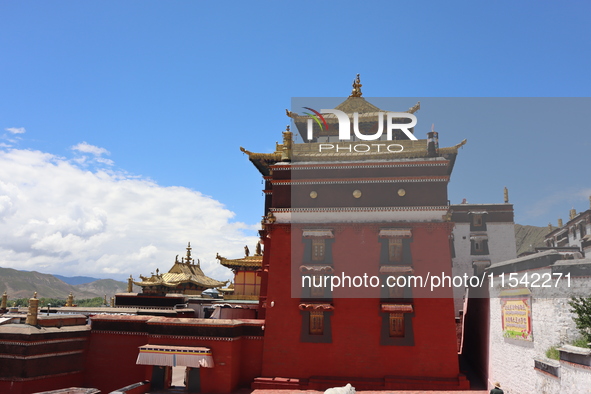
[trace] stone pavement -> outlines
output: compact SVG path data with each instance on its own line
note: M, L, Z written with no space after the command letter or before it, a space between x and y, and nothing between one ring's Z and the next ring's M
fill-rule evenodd
M479 390L457 391L443 391L401 390L397 390L393 391L389 390L385 390L381 391L357 391L357 393L366 394L436 394L488 394L488 390ZM320 394L324 391L305 390L307 391L291 390L268 390L258 389L250 392L253 394ZM242 392L238 394L247 394Z
M395 391L386 390L382 391L357 391L357 393L366 394L445 394L488 394L487 390L450 391L439 391L405 390L397 390ZM307 390L273 390L259 389L255 390L247 389L240 389L232 394L320 394L324 393L323 391ZM184 394L188 393L182 388L178 388L161 391L153 391L149 394Z
M488 394L489 390L469 390L459 391L417 390L384 390L382 391L357 391L357 393L366 394ZM323 391L307 390L277 390L259 389L253 390L251 389L241 388L231 394L323 394ZM177 387L166 390L149 392L149 394L188 394L184 387Z

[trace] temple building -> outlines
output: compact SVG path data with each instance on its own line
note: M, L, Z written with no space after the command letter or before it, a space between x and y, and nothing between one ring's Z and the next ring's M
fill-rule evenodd
M158 269L149 277L140 276L141 280L132 282L141 287L143 294L161 295L170 294L199 295L205 290L226 286L227 282L220 282L205 275L201 269L199 259L196 264L194 260L191 256L191 247L189 242L187 249L186 257L182 257L179 262L177 254L173 265L167 273L160 274Z
M573 207L569 212L569 221L564 225L562 219L558 219L558 228L554 229L549 223L549 232L545 238L546 247L553 248L575 247L584 255L591 252L591 196L589 199L590 209L577 213Z
M218 290L224 295L224 299L229 300L259 300L261 282L260 273L263 259L263 255L260 243L256 246L255 254L251 257L248 247L245 247L245 257L238 259L228 259L217 254L216 256L220 264L233 271L234 275L234 279L228 288L222 288Z
M323 115L305 106L314 114L300 115L288 110L287 115L293 119L303 143L294 143L293 134L289 129L283 133L283 144L278 144L274 153L254 153L241 147L265 180L265 214L261 236L265 244L259 316L265 316L265 334L262 361L262 375L255 380L253 388L325 389L350 383L359 390L430 389L468 389L469 383L459 368L452 288L439 288L434 291L408 285L410 276L428 277L430 272L451 275L452 262L451 239L453 224L446 190L458 150L466 142L440 149L437 132L431 131L426 139L417 139L409 122L420 107L416 105L406 112L386 115L362 97L360 80L356 78L351 96L335 108L338 112ZM356 135L352 141L342 141L339 132L343 112L351 121ZM376 278L378 284L355 284L364 277ZM400 286L379 286L389 278L395 280ZM365 143L371 133L379 143ZM337 279L343 286L333 286Z
M295 107L286 113L293 122L271 153L257 153L240 148L263 177L265 194L260 242L252 256L246 246L243 258L231 259L216 255L220 263L235 273L232 285L207 277L192 257L190 243L185 258L177 257L168 273L156 272L137 281L130 277L128 292L117 294L113 314L97 314L71 319L72 328L53 316L37 316L36 296L30 300L29 311L0 324L0 392L22 393L71 387L97 388L103 392L147 393L169 388L173 381L184 381L188 392L228 394L240 388L263 389L320 390L350 384L358 390L467 390L473 382L461 372L456 315L467 304L454 302L454 288L447 286L430 287L428 277L480 273L487 267L500 270L495 251L508 245L511 236L504 231L512 226L513 208L506 199L505 204L449 204L447 189L458 152L466 140L450 147L439 147L439 134L432 128L422 140L415 128L419 102L404 112L385 112L363 98L358 75L350 96L332 110L317 110L301 105L307 112ZM481 370L488 366L488 298L467 303L471 317L471 345ZM221 289L225 300L200 296L205 289ZM133 293L133 283L142 287L142 293Z

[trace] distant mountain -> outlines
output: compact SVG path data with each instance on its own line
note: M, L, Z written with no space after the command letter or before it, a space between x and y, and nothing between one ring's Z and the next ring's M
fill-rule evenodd
M117 293L126 292L127 290L127 283L110 279L100 279L89 283L81 284L74 286L80 291L94 293L100 296L105 296L103 295L111 296ZM134 292L141 292L141 287L134 285Z
M96 278L84 276L80 276L68 277L54 274L53 276L59 279L68 284L73 285L77 285L84 284L100 280L100 278Z
M9 268L0 268L0 294L6 291L10 299L23 298L28 298L33 296L34 292L38 292L38 298L44 297L51 298L66 299L70 292L74 295L75 299L82 299L100 297L107 295L108 299L118 292L126 292L128 283L107 279L94 280L93 282L74 285L69 284L49 274L44 274L34 271L21 271ZM134 291L140 292L140 288L134 285Z
M544 238L551 230L547 227L540 227L525 225L515 224L515 235L517 251L517 255L518 255L524 252L533 252L536 247L545 247ZM552 227L553 231L557 227Z

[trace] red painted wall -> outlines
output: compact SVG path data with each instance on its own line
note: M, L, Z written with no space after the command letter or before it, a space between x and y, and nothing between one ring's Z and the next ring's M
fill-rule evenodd
M70 387L79 387L83 386L83 375L81 371L76 373L66 374L39 379L19 381L15 379L12 381L0 380L0 393L5 394L28 394L38 392L54 390Z
M139 352L138 347L147 344L147 335L141 333L127 332L129 333L119 332L107 333L106 332L91 332L90 343L85 366L86 373L84 383L86 387L92 387L97 388L104 392L108 393L117 389L145 380L145 366L137 365L136 362Z
M291 259L302 261L303 245L296 242L301 233L294 235L294 250L291 250L291 234L277 225L271 232L273 247L270 251L270 260L267 304L274 303L273 308L267 308L263 364L263 377L278 377L309 378L313 376L380 378L395 376L443 378L457 379L459 372L453 302L450 291L437 294L448 298L413 299L415 314L413 320L414 346L386 346L380 344L382 322L379 297L366 299L354 299L338 298L335 292L334 311L332 318L332 343L301 343L300 338L302 317L299 309L300 299L290 297L290 275L300 275L297 264L290 264ZM333 249L334 273L340 274L339 262L345 259L359 261L358 266L347 266L347 275L377 275L379 268L380 244L378 240L379 225L333 226L327 224L325 228L337 227ZM451 258L448 238L451 228L446 224L408 224L404 227L413 227L411 249L415 274L426 276L427 272L451 274Z

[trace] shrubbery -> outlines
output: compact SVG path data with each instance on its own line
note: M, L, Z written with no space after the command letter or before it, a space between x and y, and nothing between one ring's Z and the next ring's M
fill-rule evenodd
M583 344L587 344L591 342L591 298L579 297L572 297L568 304L572 307L571 311L577 315L573 319L575 322L577 327L582 335L584 340L580 342Z

